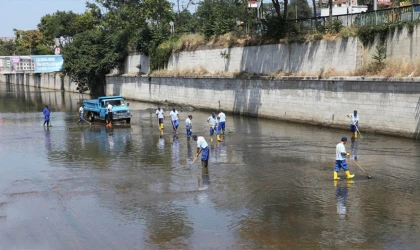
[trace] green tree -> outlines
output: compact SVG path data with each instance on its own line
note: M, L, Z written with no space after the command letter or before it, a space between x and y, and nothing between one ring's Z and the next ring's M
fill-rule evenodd
M108 31L101 29L96 29L83 32L75 35L72 42L67 46L63 54L64 63L63 67L63 71L69 75L72 80L78 83L78 90L82 92L89 89L96 93L103 94L104 92L105 80L105 75L117 66L124 58L128 41L127 42L128 35L123 32L113 32L112 34Z
M198 20L199 29L201 33L208 37L214 35L221 35L235 30L236 22L239 21L250 24L253 19L255 20L255 13L247 7L247 2L243 1L229 0L204 0L198 4L197 13L196 11L195 15Z
M95 5L89 4L90 10L82 14L76 14L71 11L68 12L64 11L58 11L51 15L49 13L41 18L41 22L38 24L38 29L43 35L45 39L49 44L54 45L54 38L64 38L59 41L64 43L60 45L63 46L71 41L72 37L76 34L81 33L87 30L92 30L98 27L99 25L101 15L99 8Z
M21 55L30 55L29 50L20 45L16 43L17 42L12 40L8 41L4 41L0 40L0 56L4 56Z
M175 32L178 33L194 32L198 31L198 21L194 16L192 13L190 13L186 8L179 13L175 13L174 16L174 20Z
M296 19L310 18L312 14L311 8L309 6L308 2L305 0L292 0L292 2L290 4L290 8L289 8L287 16L288 16L288 19ZM296 13L297 10L297 15Z

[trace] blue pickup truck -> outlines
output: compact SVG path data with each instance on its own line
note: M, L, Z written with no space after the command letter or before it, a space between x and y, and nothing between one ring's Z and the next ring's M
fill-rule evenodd
M129 124L131 120L131 111L128 103L126 104L122 96L104 96L97 99L87 100L83 100L84 108L84 113L91 122L98 119L101 120L105 120L106 123L109 123L108 114L107 103L109 102L113 107L112 111L113 115L113 121L118 121L125 120Z

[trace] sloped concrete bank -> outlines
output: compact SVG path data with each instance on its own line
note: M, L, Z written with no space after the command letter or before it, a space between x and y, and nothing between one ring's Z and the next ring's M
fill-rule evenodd
M320 79L308 77L284 77L276 79L268 78L245 79L193 77L187 78L157 77L152 78L111 76L107 78L106 94L111 95L122 95L129 99L141 101L174 103L182 105L190 105L201 109L218 110L220 106L225 112L296 122L316 124L324 126L341 128L349 126L349 119L346 115L356 109L359 113L361 130L404 137L415 138L419 137L420 129L420 79L410 78L389 79L348 77L324 79Z

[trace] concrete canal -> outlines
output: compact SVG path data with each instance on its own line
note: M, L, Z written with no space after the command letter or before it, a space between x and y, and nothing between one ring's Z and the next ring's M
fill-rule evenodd
M420 247L419 178L420 143L414 140L363 133L363 119L359 127L365 138L347 142L346 147L353 157L349 162L351 172L356 174L354 180L345 180L343 171L340 181L333 182L333 169L336 145L342 136L351 137L348 129L339 130L252 118L227 116L227 132L223 142L210 142L206 120L210 113L184 110L180 112L181 122L179 134L173 134L169 120L165 120L165 132L160 136L155 113L156 105L134 102L129 102L134 114L130 124L118 123L109 128L103 122L95 122L93 126L76 124L78 119L76 114L81 100L90 97L77 94L55 91L47 91L16 85L1 85L0 90L0 133L2 137L0 145L0 249L414 249ZM209 176L202 176L200 162L187 169L193 161L196 142L187 143L183 120L192 113L194 133L205 136L210 146ZM42 109L46 103L51 107L52 128L43 127ZM370 181L353 160L373 177Z

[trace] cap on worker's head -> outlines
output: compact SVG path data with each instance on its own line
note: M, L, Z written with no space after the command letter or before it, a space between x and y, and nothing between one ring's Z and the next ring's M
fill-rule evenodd
M197 135L192 135L193 140L196 140L197 139Z
M193 118L193 116L192 115L188 115L188 118Z
M341 141L347 141L347 137L343 137L342 136Z

